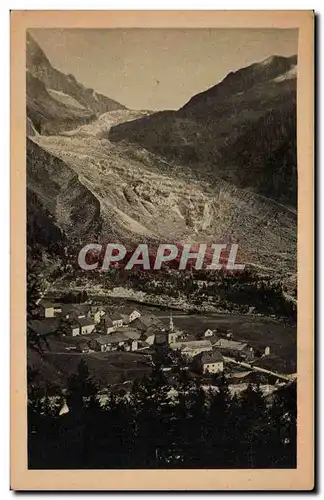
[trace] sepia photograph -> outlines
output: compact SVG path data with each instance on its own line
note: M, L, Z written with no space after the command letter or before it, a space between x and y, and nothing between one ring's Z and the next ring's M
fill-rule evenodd
M296 27L239 26L191 27L50 26L31 23L24 31L24 109L19 109L20 120L25 114L25 162L20 171L25 198L20 207L25 226L24 261L25 271L23 331L18 331L23 347L25 413L25 454L27 471L138 470L187 470L194 469L242 471L256 470L298 471L299 391L301 367L299 323L305 301L301 303L297 248L303 238L300 189L308 185L301 180L297 108L300 71L300 30ZM301 331L309 342L311 355L312 326ZM313 363L310 356L304 364L310 375Z

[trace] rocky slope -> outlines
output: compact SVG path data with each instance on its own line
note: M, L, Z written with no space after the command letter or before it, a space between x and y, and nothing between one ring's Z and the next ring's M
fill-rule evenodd
M178 112L129 111L121 105L84 87L70 75L65 75L54 68L36 42L27 35L27 228L29 249L39 245L43 248L69 246L75 254L84 244L96 241L123 242L129 249L139 243L202 243L235 242L239 244L240 261L258 267L262 273L294 276L296 264L297 214L293 207L296 193L295 96L295 58L272 58L229 75L218 85L194 97Z
M296 212L250 191L241 189L221 179L212 186L179 169L141 147L124 143L115 144L101 137L109 123L132 118L134 113L126 110L103 114L97 121L59 136L32 135L30 139L27 168L30 188L40 197L59 227L63 230L70 242L86 244L96 237L101 241L121 241L130 246L143 241L156 242L196 243L201 242L207 243L225 241L239 242L242 261L262 266L264 270L271 272L278 270L289 274L295 270Z
M41 238L45 243L61 241L67 234L67 239L71 242L83 237L95 237L100 228L100 208L98 200L82 183L73 169L56 157L48 153L31 140L27 140L27 157L28 223L30 227L28 234L29 239L36 238L39 242Z
M123 105L91 89L87 88L77 81L73 75L67 75L54 68L42 50L32 36L27 31L26 63L27 107L27 115L38 132L45 133L56 133L63 130L71 129L95 119L100 114L111 110L126 109Z
M170 162L181 166L199 179L206 179L216 186L221 178L241 188L245 188L291 206L296 206L297 185L296 130L296 73L297 57L293 56L289 58L274 56L263 61L229 74L225 79L213 87L195 96L178 111L164 111L127 123L122 123L110 129L109 140L116 142L123 140L143 146L150 151L161 155Z

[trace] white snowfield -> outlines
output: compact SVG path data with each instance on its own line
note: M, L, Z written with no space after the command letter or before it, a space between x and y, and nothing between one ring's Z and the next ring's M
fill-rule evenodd
M116 111L111 111L101 114L96 121L81 126L73 130L67 131L61 135L74 136L97 136L103 133L108 133L110 128L118 123L130 121L149 115L152 112L148 111L126 110L114 110Z
M130 241L134 243L145 243L147 239L172 243L239 243L239 248L245 250L237 261L243 263L250 262L276 270L286 276L295 271L295 260L288 257L295 252L294 239L291 234L294 230L295 215L279 204L249 191L240 189L220 178L216 186L210 186L205 182L194 178L184 167L171 163L140 146L122 141L118 143L109 141L109 130L111 126L149 115L149 111L116 110L102 114L96 120L72 130L51 136L34 135L29 137L42 148L63 161L78 175L78 180L98 201L101 224L101 237L105 241ZM61 212L56 212L57 223L68 232L73 230L73 222L69 227ZM57 172L53 172L53 176L57 181Z
M286 80L293 79L297 77L297 65L295 65L288 71L282 75L278 76L272 81L279 82Z
M63 92L52 89L47 89L48 92L51 96L53 98L59 102L67 106L72 107L79 109L86 109L82 104L81 106L80 102L71 96Z

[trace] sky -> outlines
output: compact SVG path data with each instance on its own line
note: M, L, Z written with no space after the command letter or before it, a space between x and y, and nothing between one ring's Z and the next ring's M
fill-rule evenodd
M79 82L123 104L131 109L145 109L150 110L177 109L182 106L194 95L218 83L230 72L264 59L272 55L290 56L297 53L298 45L298 30L274 29L158 29L139 29L33 29L29 31L44 51L53 66L64 73L73 74Z

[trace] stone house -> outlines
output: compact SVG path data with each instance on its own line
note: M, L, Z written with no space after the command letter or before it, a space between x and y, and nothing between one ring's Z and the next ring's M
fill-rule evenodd
M105 310L101 307L97 306L92 306L94 307L91 307L88 313L88 317L92 318L95 322L96 324L100 323L102 317L106 314Z
M52 304L46 301L41 301L41 303L39 305L40 312L40 316L44 318L53 318L55 315L55 306Z
M171 349L180 351L182 355L188 358L193 358L199 354L208 351L212 351L212 343L208 340L197 340L193 341L187 341L177 342L170 344Z
M125 323L131 323L138 318L140 318L141 314L138 310L131 308L127 308L123 310L122 315L123 318Z
M115 313L110 316L110 317L113 324L115 328L118 328L123 326L124 320L121 314L119 313Z
M105 334L109 334L113 333L116 329L117 328L114 324L111 318L108 314L105 314L101 319L101 325L103 328Z
M224 368L224 364L223 357L220 353L219 351L213 351L209 352L205 352L200 355L200 362L202 369L203 373L206 374L211 373L209 374L219 373L223 372Z
M94 320L90 318L80 318L78 321L78 322L80 326L80 334L83 335L89 334L92 333L95 328L96 325Z
M114 334L98 336L90 341L89 345L92 349L103 352L106 352L118 350L119 348L123 348L126 351L136 351L138 347L138 340L134 339L128 338L122 334L118 333L112 333Z

